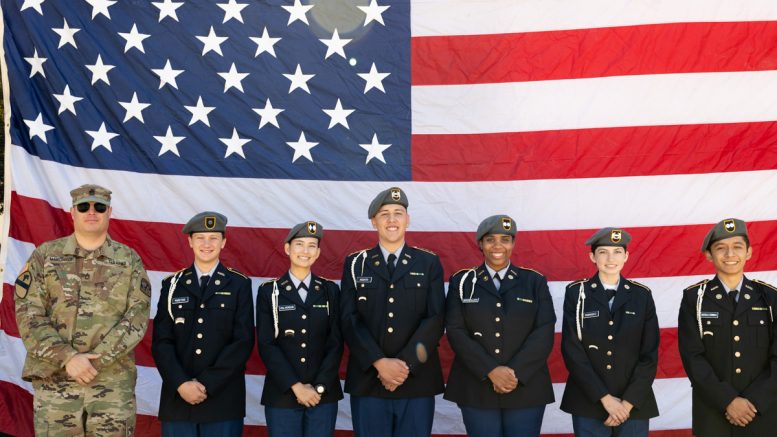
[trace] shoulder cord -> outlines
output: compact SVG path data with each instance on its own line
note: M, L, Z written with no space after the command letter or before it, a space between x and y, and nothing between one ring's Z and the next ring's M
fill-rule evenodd
M271 296L271 302L273 319L274 329L274 338L277 338L279 333L279 292L277 284L277 279L273 283L273 288Z
M465 281L469 273L474 273L472 280L472 286L469 298L470 300L474 294L474 289L477 277L475 269L469 269L463 275L460 281L459 286L459 292L460 298L463 303L464 299L463 294L463 289Z
M701 313L702 307L703 296L706 290L707 283L703 283L699 288L697 293L696 310L696 315L700 336L703 340L703 329Z
M576 324L577 334L579 341L582 341L582 328L583 320L584 304L586 297L584 290L585 280L580 285L577 304L575 316L576 320Z
M172 309L172 305L173 295L176 288L178 282L184 271L183 269L176 274L172 277L169 288L168 292L167 307L170 318L174 321L175 320L173 314Z
M351 266L351 271L354 287L355 289L356 287L356 281L355 266L357 261L359 257L362 257L361 273L363 274L364 272L364 266L367 256L366 250L362 250L358 255L356 255L352 261Z

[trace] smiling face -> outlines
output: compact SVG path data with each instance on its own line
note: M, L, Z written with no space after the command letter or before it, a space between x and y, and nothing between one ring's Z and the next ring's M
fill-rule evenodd
M729 276L739 275L743 274L746 261L750 259L752 255L752 249L743 236L736 236L713 242L705 253L706 258L714 265L718 274Z
M483 252L486 264L494 270L498 271L504 268L509 264L515 242L514 237L509 235L497 234L487 234L480 240L479 245L482 252Z
M629 253L625 248L618 246L598 246L593 252L589 253L590 260L595 264L600 274L604 275L607 277L614 278L618 277L625 263L628 259Z
M289 257L292 268L310 269L318 258L320 254L319 239L312 237L304 237L300 238L296 238L285 244L284 248L286 253Z
M97 237L106 235L108 229L110 217L113 209L109 206L106 211L102 213L98 213L95 209L94 202L89 202L89 209L85 212L79 212L76 206L71 207L70 212L73 219L74 228L76 235L82 235L92 237Z
M405 207L397 204L390 204L382 206L371 220L373 227L377 230L379 238L380 244L384 247L390 250L398 247L404 244L405 234L410 222L410 218Z
M188 238L190 246L193 249L195 260L199 266L205 266L209 267L218 261L221 250L225 247L226 239L220 232L197 232L191 234Z

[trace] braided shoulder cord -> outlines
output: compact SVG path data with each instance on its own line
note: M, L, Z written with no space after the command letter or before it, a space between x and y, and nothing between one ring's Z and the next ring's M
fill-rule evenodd
M701 314L703 296L706 290L706 282L700 286L698 293L697 291L696 314L697 322L700 336L703 340L703 328Z
M276 281L273 281L273 290L271 296L272 311L274 328L274 338L277 338L279 333L279 297L279 292L276 279Z
M363 257L361 269L362 275L364 271L364 265L367 255L366 250L363 250L357 255L353 258L351 265L351 271L354 287L356 287L356 281L355 266L357 261L359 257Z
M575 315L576 323L577 334L579 341L582 341L582 328L583 320L584 304L586 297L584 290L584 286L585 282L583 281L580 285Z
M172 301L174 292L176 288L178 282L184 271L185 270L181 270L171 278L170 286L168 292L167 307L170 318L174 321L174 317L172 311Z
M459 286L459 291L460 299L463 303L464 299L463 294L463 289L465 281L469 273L475 273L475 269L470 269L462 275ZM477 276L478 275L474 274L472 280L472 286L469 298L470 300L474 294L474 288Z

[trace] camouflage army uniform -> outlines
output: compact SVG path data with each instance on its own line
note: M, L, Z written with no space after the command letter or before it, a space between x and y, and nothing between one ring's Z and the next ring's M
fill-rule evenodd
M134 348L143 338L147 326L151 288L140 258L131 248L107 238L102 246L92 252L79 248L74 235L45 243L36 248L16 283L16 315L20 333L27 351L22 378L32 382L35 390L34 411L36 435L83 435L85 428L88 435L133 435L135 420L135 394L136 370L134 362ZM86 387L70 379L65 369L65 363L77 353L94 353L102 356L90 362L99 373Z

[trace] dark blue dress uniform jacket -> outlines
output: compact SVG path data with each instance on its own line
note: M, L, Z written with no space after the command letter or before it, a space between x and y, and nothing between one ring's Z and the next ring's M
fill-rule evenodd
M405 245L399 257L393 277L389 277L387 265L378 246L346 256L342 281L341 306L342 333L349 347L349 358L345 387L345 391L353 395L395 399L433 396L443 392L443 381L438 352L438 345L443 332L445 299L442 267L438 256L430 252ZM393 392L386 391L377 377L377 371L371 363L383 357L403 359L411 369L407 381Z
M556 318L546 279L540 273L511 265L497 292L485 265L481 265L474 272L470 269L459 271L450 278L447 299L446 324L448 340L455 354L444 397L460 406L483 408L521 408L541 406L553 402L554 398L547 361L554 342L554 327ZM507 366L513 369L519 382L518 387L508 394L497 394L487 374L499 365ZM477 277L473 293L472 282L474 273ZM458 288L463 280L463 298Z
M621 277L611 310L597 273L592 278L571 283L566 288L561 350L569 375L561 405L562 410L574 415L604 420L609 416L599 400L607 394L626 400L634 405L630 417L636 419L649 419L659 414L652 386L657 369L659 339L660 335L655 306L650 290L643 285ZM581 283L586 297L583 308L582 341L578 339L575 317Z
M776 436L777 430L777 326L772 320L777 308L777 290L765 283L744 278L738 304L735 308L728 299L724 288L717 277L711 281L706 280L687 288L684 292L679 314L678 327L679 350L685 370L693 386L693 432L699 436ZM745 428L730 425L724 415L727 405L737 396L744 397L754 404L758 411L756 418ZM696 312L697 292L703 285L706 289L703 296L701 312L703 340L700 335Z
M320 403L331 403L343 398L338 372L343 349L339 326L338 287L334 282L312 274L306 301L302 301L287 272L281 278L263 283L259 288L257 299L256 318L258 349L267 370L261 401L263 405L284 408L300 408L290 387L297 382L314 385L323 384L327 389ZM276 339L272 304L273 283L278 283L278 336Z
M219 263L206 289L201 293L194 267L189 267L183 271L173 293L172 319L168 311L168 297L172 276L164 279L154 323L152 353L163 380L158 418L163 421L207 422L240 419L245 416L245 365L252 351L254 339L252 288L250 279L235 270L229 269ZM191 405L182 399L176 390L181 384L195 378L206 387L208 399L197 405Z

